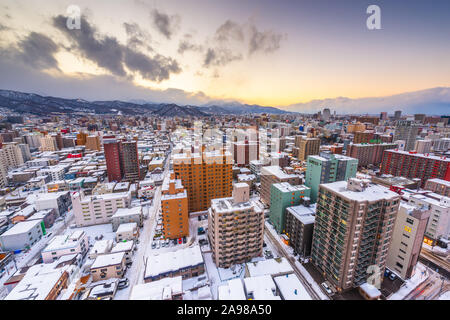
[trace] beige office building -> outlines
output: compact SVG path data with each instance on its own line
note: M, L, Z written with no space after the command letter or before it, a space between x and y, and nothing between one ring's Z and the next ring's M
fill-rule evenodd
M392 271L393 271L403 279L405 280L410 278L414 274L415 268L419 258L426 228L430 215L430 211L418 209L413 206L405 204L400 204L396 222L394 229L392 243L388 253L386 266Z

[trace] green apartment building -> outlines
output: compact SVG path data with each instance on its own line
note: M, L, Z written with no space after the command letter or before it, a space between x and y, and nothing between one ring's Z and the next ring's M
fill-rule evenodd
M272 184L271 188L270 199L270 209L269 220L274 226L278 233L284 233L285 229L286 213L286 208L291 206L295 206L301 204L302 199L306 197L310 197L310 190L307 186L301 185L296 185L294 186L287 182L278 183Z
M311 199L311 203L316 203L318 192L320 184L341 181L347 181L349 178L356 177L358 163L357 159L337 154L333 154L326 152L322 152L319 157L314 155L307 158L307 166L305 178L305 185L311 189L310 197Z

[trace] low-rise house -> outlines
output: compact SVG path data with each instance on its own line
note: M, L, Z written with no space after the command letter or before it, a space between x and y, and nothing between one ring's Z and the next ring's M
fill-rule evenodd
M118 242L132 240L137 240L139 236L139 229L137 225L137 223L134 222L130 223L120 224L116 232L116 241Z
M157 255L148 257L147 260L144 276L144 282L150 282L162 279L163 278L180 276L184 279L195 277L205 272L205 264L199 246L195 244L195 246L182 249L175 251L167 252Z
M30 199L34 199L34 203L37 211L38 210L51 209L55 209L59 217L68 211L72 204L70 195L68 191L64 191L64 192L42 193L32 195L34 196Z
M110 253L111 250L113 245L113 241L111 240L97 240L93 245L89 252L88 257L93 260L97 258L97 256L105 254Z
M59 235L54 237L45 248L41 251L42 258L44 263L50 263L58 260L61 256L73 254L80 254L85 255L89 247L89 239L87 235L84 231L79 230L74 232L70 236L64 235Z
M127 208L121 208L117 210L115 214L111 217L111 220L113 231L117 231L119 225L127 223L132 223L132 222L136 223L139 227L143 227L143 215L142 208L140 205L139 207Z
M134 243L134 241L128 241L126 242L119 242L112 248L111 253L123 252L125 253L125 257L126 263L127 265L132 263L132 256L134 251L136 247Z
M46 232L43 220L31 220L17 223L11 228L2 234L0 236L0 244L3 250L8 251L14 251L19 250L30 249L35 243L41 239Z
M107 279L114 278L122 278L124 274L126 268L125 263L125 252L116 252L118 253L113 253L101 255L97 256L97 257L91 267L90 270L94 282Z
M130 300L183 300L182 276L177 276L172 278L166 278L156 281L148 283L140 284L133 286L130 296Z
M36 220L43 220L45 228L49 229L48 228L52 227L55 221L58 217L58 216L55 209L44 209L34 213L32 216L27 219L27 221Z
M6 297L5 300L56 300L60 293L68 287L69 277L68 266L61 268L55 269L54 266L43 267L42 265L34 265L28 269L23 277L20 281L11 291Z

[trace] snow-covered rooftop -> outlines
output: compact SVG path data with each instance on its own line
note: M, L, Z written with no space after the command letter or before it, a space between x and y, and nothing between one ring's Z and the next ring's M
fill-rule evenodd
M297 276L293 273L290 274L276 277L275 276L274 280L279 290L282 297L286 300L312 300L311 296L308 293L305 288L301 283Z
M147 259L145 274L145 278L149 277L153 277L163 273L171 272L179 270L184 268L197 266L198 265L204 263L204 261L199 246L195 244L195 246L182 249L176 251L172 251L150 256Z
M286 258L282 257L281 258L277 258L260 261L247 263L246 266L248 270L250 276L253 277L264 275L274 275L286 273L291 273L294 271L292 267L289 263Z
M91 269L93 269L110 266L119 264L124 260L125 252L118 252L116 253L112 253L108 254L98 255L91 267Z
M218 287L218 299L221 300L246 300L246 297L243 284L241 278L238 278L227 281L227 283Z

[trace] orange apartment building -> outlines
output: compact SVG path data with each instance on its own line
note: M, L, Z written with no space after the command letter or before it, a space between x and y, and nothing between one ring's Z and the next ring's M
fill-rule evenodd
M366 128L365 124L359 123L349 123L351 124L347 124L346 130L347 128L347 133L353 133L359 131L364 131Z
M165 179L162 186L161 205L162 210L163 230L164 237L167 239L174 239L189 235L189 225L188 202L188 198L187 193L182 184L180 179L175 179L175 173L171 172L170 177Z
M87 136L89 135L85 134L87 133L81 132L76 135L76 145L86 145Z
M199 153L190 153L190 152L174 154L172 158L173 169L177 178L181 179L182 185L186 188L188 199L188 208L189 212L205 211L210 207L211 199L230 197L232 194L232 157L231 152L218 150Z

